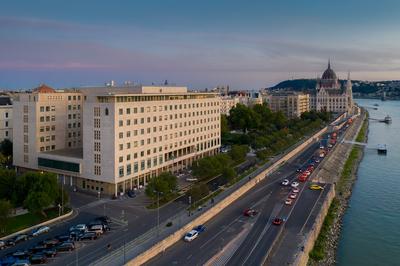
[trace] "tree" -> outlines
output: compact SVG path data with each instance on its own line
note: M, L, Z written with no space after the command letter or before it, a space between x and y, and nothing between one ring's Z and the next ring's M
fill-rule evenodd
M1 142L0 143L0 152L6 157L11 157L13 153L13 144L9 139L5 139Z
M12 205L8 200L0 199L0 228L1 232L4 232L6 228L9 216L10 216L12 208Z
M222 172L222 175L224 179L225 183L229 183L230 182L236 177L236 173L234 169L232 167L228 167L228 166L224 168Z
M11 201L15 204L17 202L16 195L17 182L16 177L15 171L7 169L1 169L0 167L0 198L2 199L6 199Z
M153 199L157 198L157 196L167 197L171 195L177 188L177 180L176 176L169 172L165 172L160 174L160 175L156 177L151 179L147 185L145 192L147 196L153 198Z
M192 187L188 192L188 194L191 198L192 202L195 202L201 199L209 194L209 189L207 185L203 183L199 184L197 184Z
M56 200L59 196L59 186L55 174L46 172L44 173L30 172L25 175L25 177L31 177L25 179L33 182L30 188L27 196L24 202L24 206L32 213L39 213L46 217L45 209L56 203Z
M249 151L249 147L246 145L233 145L229 153L230 156L236 163L241 162L246 159L246 155Z
M225 115L221 115L221 136L223 137L230 132L228 122L227 116Z

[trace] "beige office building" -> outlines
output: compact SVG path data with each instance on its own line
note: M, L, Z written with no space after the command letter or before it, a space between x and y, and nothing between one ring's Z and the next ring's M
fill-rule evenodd
M57 173L66 184L85 190L109 194L116 194L130 189L144 186L148 180L164 171L174 171L185 168L198 158L217 153L220 146L220 101L216 93L196 93L188 92L186 87L157 86L111 87L83 88L77 90L59 91L43 86L30 93L19 94L14 105L14 138L23 140L14 145L14 164L21 169L45 170Z
M220 97L220 110L221 114L223 114L229 116L230 112L230 110L236 106L239 102L239 98L237 97L224 96Z
M294 118L299 117L303 113L309 111L310 103L310 95L306 94L291 92L281 93L271 94L269 97L269 106L272 111L276 112L281 111L289 118Z
M13 131L12 126L13 125L12 120L12 101L10 97L8 96L0 96L0 142L4 140L4 139L8 139L12 141L12 135Z

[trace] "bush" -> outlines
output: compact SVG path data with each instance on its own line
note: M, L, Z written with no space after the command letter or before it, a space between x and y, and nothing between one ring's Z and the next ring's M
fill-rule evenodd
M160 175L156 177L151 179L147 185L145 191L146 195L154 199L154 200L159 196L162 198L167 198L176 191L177 187L177 180L176 176L169 172L165 172L160 174ZM160 193L160 195L157 194Z

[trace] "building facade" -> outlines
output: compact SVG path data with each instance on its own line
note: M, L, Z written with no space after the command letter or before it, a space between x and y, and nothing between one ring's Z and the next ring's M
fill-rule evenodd
M10 97L6 96L0 96L0 142L6 139L12 140L13 131L13 127L12 114L13 114L12 109L12 101Z
M287 92L285 93L279 93L271 94L269 97L268 103L271 110L275 112L281 111L289 118L295 118L300 117L302 113L309 111L310 105L310 94L305 94L293 92Z
M239 98L238 97L222 96L220 98L220 109L221 114L223 114L229 116L230 110L236 106L239 102Z
M19 114L15 117L15 132L20 132L14 137L25 140L14 146L14 164L20 168L43 170L57 173L64 183L86 190L109 194L116 194L127 190L144 186L150 179L164 171L175 171L191 165L193 161L203 156L216 154L220 146L220 101L216 93L189 93L186 87L158 86L136 86L134 87L107 87L87 88L71 91L53 91L43 88L19 95L14 106L14 112Z
M314 110L321 111L326 111L336 113L350 113L354 105L353 101L352 88L352 84L350 78L350 73L348 76L347 81L345 86L342 86L335 72L331 69L330 62L328 62L328 68L324 72L321 78L317 79L316 89L314 93L311 95L310 108Z

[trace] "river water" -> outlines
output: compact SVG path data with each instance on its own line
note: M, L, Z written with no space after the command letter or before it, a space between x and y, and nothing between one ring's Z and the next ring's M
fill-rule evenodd
M368 139L368 144L358 171L358 177L345 215L343 221L343 226L338 248L337 261L339 266L378 265L400 265L400 101L387 101L356 99L357 103L362 106L371 107L375 104L379 104L378 110L367 109L370 114L370 118L382 118L388 114L392 117L393 123L388 125L383 123L370 121ZM386 156L377 154L375 148L378 144L387 144L388 152Z

